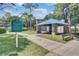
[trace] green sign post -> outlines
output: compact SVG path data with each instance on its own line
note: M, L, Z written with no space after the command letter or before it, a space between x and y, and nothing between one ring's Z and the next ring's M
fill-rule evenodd
M12 32L16 32L16 48L18 48L18 32L21 32L22 30L22 19L21 18L17 18L17 19L12 20L11 25L11 30Z
M17 21L16 19L12 21L11 26L11 31L14 32L21 32L22 30L22 21L18 19Z

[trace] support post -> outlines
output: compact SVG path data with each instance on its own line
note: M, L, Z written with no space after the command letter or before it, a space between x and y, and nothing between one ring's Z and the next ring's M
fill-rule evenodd
M49 34L52 34L52 25L49 25Z
M18 33L16 31L16 48L18 48Z
M36 31L38 34L38 28L37 23L38 25L38 21L36 19Z

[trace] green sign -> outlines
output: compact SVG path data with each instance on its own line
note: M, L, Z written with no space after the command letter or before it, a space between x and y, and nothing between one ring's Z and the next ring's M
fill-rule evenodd
M14 32L21 32L22 30L22 19L14 19L13 21L12 19L11 26L11 31Z

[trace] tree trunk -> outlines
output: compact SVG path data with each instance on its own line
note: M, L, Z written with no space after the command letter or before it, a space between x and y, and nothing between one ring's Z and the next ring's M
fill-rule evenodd
M75 33L74 31L75 35L77 33L76 30L77 30L76 25L74 25L75 29Z
M30 15L30 30L32 30L32 20ZM32 9L30 6L30 14L31 16Z
M67 16L69 27L68 25L69 34L71 34L71 16L69 15Z
M30 31L31 29L31 17L30 19Z
M68 26L64 26L64 33L69 33L69 31ZM66 14L65 18L63 19L65 19L65 23L68 23L67 14Z
M36 31L38 31L38 25L37 27L38 21L36 19Z

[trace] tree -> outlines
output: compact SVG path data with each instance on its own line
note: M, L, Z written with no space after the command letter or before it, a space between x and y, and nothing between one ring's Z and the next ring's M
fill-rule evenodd
M8 29L10 22L11 19L8 19L11 17L11 13L7 12L6 12L4 16L4 21L5 21L4 25L6 30L8 30ZM6 31L7 33L9 32L7 31Z
M14 3L0 3L0 11L4 11L5 13L5 15L3 17L5 21L5 18L8 23L10 19L8 18L12 15L10 14L12 13L5 11L7 7L12 8L10 9L15 9L16 11L16 8L14 8L18 5Z
M47 20L51 18L56 19L58 18L56 16L54 12L53 14L49 13L51 14L46 15L44 19Z
M14 9L15 9L16 5L17 4L11 3L0 3L0 11L2 11L2 10L5 12L5 16L4 14L3 18L5 21L5 25L8 26L6 25L9 21L9 17L11 16L11 13L7 12L4 11L4 9L6 9L8 7Z
M56 9L54 13L56 16L56 18L60 19L64 19L66 23L68 23L70 26L65 26L65 28L64 28L67 33L69 32L69 34L71 30L70 27L71 25L74 25L79 23L79 4L75 3L64 3L62 4L56 4L55 6L56 8L54 9Z
M1 11L7 8L8 7L12 8L16 7L16 4L12 3L0 3L0 9Z
M29 9L30 13L29 11L29 15L31 15L33 10L34 9L38 8L38 4L28 3L24 3L23 6L27 9ZM32 21L30 16L30 31L32 28Z
M67 24L71 25L71 15L69 7L70 3L65 3L61 4L57 4L54 6L56 6L55 10L56 8L55 13L56 14L58 19L64 19L66 23L69 23ZM66 26L64 27L65 33L69 33L70 31L70 26Z
M72 24L76 25L74 24L79 23L79 4L75 3L77 4L70 4L69 6L72 16L71 15L72 23Z
M27 25L28 21L28 14L24 12L24 14L23 12L21 16L23 20L23 25L24 27L28 27L28 23Z

